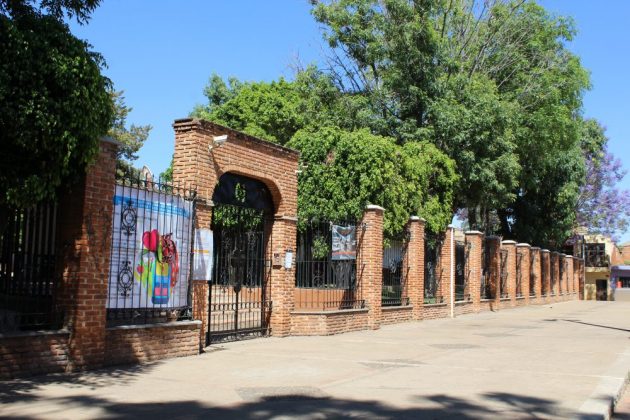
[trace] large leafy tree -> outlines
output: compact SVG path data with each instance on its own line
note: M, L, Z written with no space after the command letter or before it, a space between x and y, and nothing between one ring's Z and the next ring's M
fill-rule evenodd
M316 3L312 13L325 27L324 35L331 47L330 68L342 90L367 96L374 115L380 122L370 126L382 128L401 142L424 140L431 142L455 160L460 178L454 206L466 208L472 227L492 231L490 219L500 216L499 232L546 246L555 246L567 236L574 223L576 202L584 171L584 161L580 152L581 101L583 92L589 85L587 73L565 46L575 34L572 21L551 15L532 0L334 0Z
M109 93L110 81L100 73L104 63L102 57L91 50L87 43L74 37L62 19L66 15L85 21L99 1L93 0L52 0L39 2L12 0L1 0L0 5L0 43L2 51L0 58L0 126L3 150L0 156L0 214L13 206L28 206L40 200L54 197L57 188L85 171L86 165L97 155L99 136L106 134L111 125L113 114L113 103Z
M359 217L368 202L388 208L385 214L385 232L389 235L399 234L411 214L426 217L429 228L437 232L444 229L451 219L454 185L457 179L453 162L434 146L426 142L418 142L402 145L394 138L375 134L366 128L373 119L364 96L345 94L335 87L330 78L311 67L299 73L294 81L262 82L241 82L233 78L227 83L214 75L205 90L209 104L195 108L193 115L212 120L263 138L301 150L301 171L298 194L300 216L304 219L342 219L348 217Z

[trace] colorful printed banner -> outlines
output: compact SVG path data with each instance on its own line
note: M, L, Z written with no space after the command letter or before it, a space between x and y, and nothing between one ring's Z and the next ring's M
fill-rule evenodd
M111 264L107 307L111 309L152 308L180 308L188 305L188 288L190 265L192 203L177 196L157 191L147 190L117 185L114 199L114 215L112 237Z

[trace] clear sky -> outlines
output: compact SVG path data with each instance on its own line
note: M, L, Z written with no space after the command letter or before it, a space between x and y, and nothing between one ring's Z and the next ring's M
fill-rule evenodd
M206 102L202 90L213 71L224 77L235 76L243 80L272 80L282 76L290 78L292 74L291 66L297 59L306 64L319 61L324 49L318 25L309 14L310 7L308 0L150 0L103 0L87 26L71 25L74 34L88 41L105 57L108 67L105 72L119 90L124 90L127 104L133 108L128 122L153 125L149 139L140 153L139 165L146 165L157 174L167 167L173 151L174 137L171 125L174 119L187 116L195 104ZM569 48L582 58L583 65L591 71L592 88L585 96L584 116L597 118L607 129L611 152L621 159L626 169L630 169L630 146L627 140L630 124L628 118L630 86L627 80L630 67L630 0L543 0L542 4L552 12L573 17L577 23L578 35ZM623 187L630 190L630 174L623 180ZM630 232L620 239L630 241Z

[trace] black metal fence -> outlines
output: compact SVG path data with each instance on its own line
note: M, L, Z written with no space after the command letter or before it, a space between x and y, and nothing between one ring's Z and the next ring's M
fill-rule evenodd
M441 288L441 274L438 270L442 271L440 264L440 255L444 237L440 235L434 235L427 233L425 236L425 252L424 256L425 260L424 287L424 303L427 304L443 303L443 296Z
M361 246L357 242L357 231L358 227L355 221L307 221L298 223L296 262L296 278L295 305L296 309L338 310L363 308L365 304L362 294L362 289L357 280L356 250Z
M500 252L500 298L509 298L508 281L508 250L503 248Z
M136 178L125 177L117 180L114 199L111 259L107 306L107 320L109 325L139 324L161 322L168 320L189 319L191 315L190 279L192 268L192 252L195 191L175 184Z
M405 261L405 254L407 250L406 242L404 238L397 238L399 239L389 241L388 246L384 247L383 252L382 277L382 306L404 306L409 305L409 300L406 287L406 281L409 268Z
M217 204L213 210L212 226L214 242L213 247L213 268L212 277L209 283L209 301L208 344L213 343L266 334L271 310L270 283L271 260L266 257L267 249L273 248L268 244L269 238L268 232L271 222L263 210L226 204Z
M481 299L494 299L494 295L492 286L491 281L493 268L491 263L492 259L492 255L493 249L492 243L489 239L484 237L483 241L482 250L482 274L480 286L480 293Z
M470 294L468 288L468 283L469 273L467 269L467 264L469 248L464 241L457 240L455 243L455 301L461 301L470 300Z
M57 204L45 202L25 210L13 210L8 213L6 221L0 220L0 332L59 328L64 315L55 310L54 303L57 280L55 251L57 222Z
M517 250L516 257L516 289L515 291L516 297L523 297L522 290L523 264L524 252L520 250Z

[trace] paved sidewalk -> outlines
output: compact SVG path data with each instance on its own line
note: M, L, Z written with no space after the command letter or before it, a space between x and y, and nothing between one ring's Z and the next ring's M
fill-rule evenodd
M367 331L324 337L265 338L222 345L201 356L176 359L125 369L108 370L69 376L53 376L0 383L0 418L213 418L402 418L584 418L605 408L630 371L630 302L564 302L563 303L471 315L450 319L407 323L384 327L377 331Z

